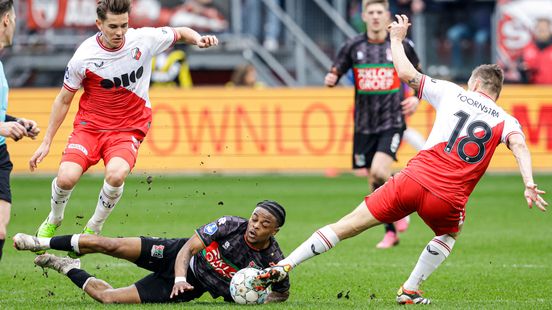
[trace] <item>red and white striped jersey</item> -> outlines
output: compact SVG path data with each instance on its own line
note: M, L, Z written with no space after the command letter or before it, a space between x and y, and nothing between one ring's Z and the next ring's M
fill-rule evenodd
M413 158L409 162L403 172L434 194L456 206L463 207L467 202L468 198L475 186L486 170L497 146L502 142L507 142L509 136L513 134L523 134L519 122L507 113L485 94L478 92L467 91L453 83L424 76L421 81L419 94L420 98L427 100L436 110L436 118L429 137L422 150Z
M150 82L152 57L172 46L179 38L178 34L173 28L167 27L160 28L150 28L128 29L120 47L111 49L103 45L101 39L101 33L96 34L83 42L77 50L67 66L64 79L64 88L75 93L80 87L84 87L84 94L80 97L79 108L74 123L74 127L83 126L92 130L139 130L147 134L152 117L151 106L148 93Z

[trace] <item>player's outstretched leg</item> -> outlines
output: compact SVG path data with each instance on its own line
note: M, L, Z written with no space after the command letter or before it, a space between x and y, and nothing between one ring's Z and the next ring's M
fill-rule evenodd
M381 223L375 219L368 209L364 200L357 208L334 224L328 225L320 229L314 233L285 259L279 262L277 266L266 268L257 276L258 286L262 286L266 287L275 282L283 280L291 269L314 256L321 254L330 250L342 240L355 236L368 229Z
M416 265L410 276L397 293L397 302L400 304L405 304L418 303L427 304L431 302L427 299L422 297L419 291L420 286L440 265L450 254L455 242L455 238L450 235L446 234L444 235L436 236L428 243L422 252Z

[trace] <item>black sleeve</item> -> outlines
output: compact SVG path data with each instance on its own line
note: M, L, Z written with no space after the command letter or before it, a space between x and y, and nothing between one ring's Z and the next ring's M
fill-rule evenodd
M213 242L221 239L235 232L239 227L241 223L246 220L241 218L232 216L224 216L215 221L202 226L197 229L196 233L200 238L206 247Z
M404 49L408 59L419 72L422 72L420 63L419 58L416 53L414 49L414 44L411 40L405 39L403 42Z
M340 77L345 74L346 74L349 69L351 68L352 64L352 60L350 55L351 45L352 47L352 42L353 41L349 40L341 47L336 57L332 66L336 68L337 70L337 75Z
M17 118L13 116L6 114L5 118L5 122L16 122L17 120Z

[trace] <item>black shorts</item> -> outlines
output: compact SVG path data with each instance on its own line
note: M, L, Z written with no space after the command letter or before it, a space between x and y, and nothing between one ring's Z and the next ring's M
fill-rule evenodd
M390 129L380 133L374 134L368 134L356 133L354 134L353 153L353 169L364 168L370 168L372 163L373 158L376 152L382 152L388 154L397 162L396 154L403 136L404 130L402 129Z
M207 291L194 276L192 270L188 267L187 276L187 282L195 288L171 299L170 297L174 284L174 268L176 256L181 248L188 239L169 239L141 237L141 253L139 258L135 263L137 266L153 272L135 283L137 289L142 303L159 303L182 302L190 301L203 295Z
M2 144L4 145L0 145L0 199L11 203L12 201L10 185L10 175L13 168L13 165L10 159L9 153L8 153L6 144Z

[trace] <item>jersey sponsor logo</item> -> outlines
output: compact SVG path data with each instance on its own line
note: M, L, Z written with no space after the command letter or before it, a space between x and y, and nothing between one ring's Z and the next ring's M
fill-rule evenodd
M131 55L133 59L138 60L139 60L142 54L142 53L138 47L135 48L131 50Z
M86 155L88 155L88 153L87 149L83 146L79 144L76 144L72 143L67 145L67 149L75 149L79 150L85 154Z
M104 63L103 61L102 61L98 63L94 62L94 65L98 68L102 67Z
M100 85L105 89L118 88L122 86L127 87L131 85L131 83L135 83L142 77L143 73L143 66L140 66L137 70L132 72L123 74L119 77L115 77L111 79L105 79L101 80Z
M238 268L224 258L221 254L217 242L213 242L203 250L203 255L208 263L214 270L216 272L221 276L225 278L231 279L236 272L240 268Z
M386 64L361 64L355 65L353 69L355 77L356 88L359 93L366 94L388 94L398 92L400 88L400 81L396 72L392 64Z
M216 223L211 223L204 226L203 232L208 235L213 235L218 229L218 227Z
M163 258L164 246L165 245L153 245L151 249L151 257L162 258Z

